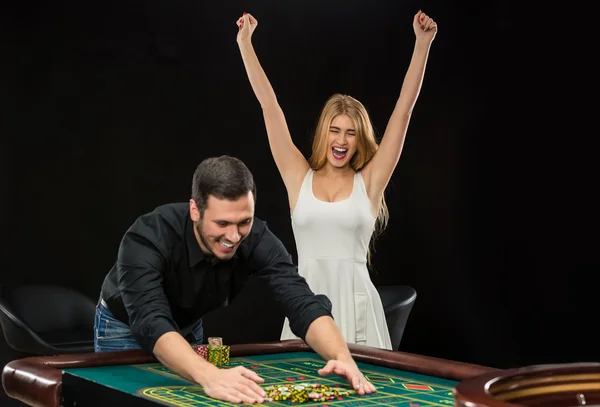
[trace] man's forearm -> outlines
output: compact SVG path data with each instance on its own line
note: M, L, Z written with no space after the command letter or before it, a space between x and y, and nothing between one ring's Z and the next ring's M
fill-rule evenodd
M213 370L217 368L204 359L194 351L187 341L178 332L168 332L160 337L156 343L153 350L154 355L161 363L174 372L184 378L202 385L204 381Z
M329 316L321 316L313 321L309 327L305 339L307 344L317 353L327 360L337 360L349 362L353 362L347 345L333 319Z

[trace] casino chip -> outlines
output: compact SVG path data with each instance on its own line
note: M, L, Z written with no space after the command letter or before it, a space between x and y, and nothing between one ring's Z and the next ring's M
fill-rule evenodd
M285 401L289 400L293 403L318 402L330 401L340 397L355 394L355 390L348 390L338 387L332 387L318 383L299 383L292 385L282 385L278 386L272 385L265 387L266 394L265 401Z
M223 345L222 338L218 337L208 337L208 345L192 345L193 350L202 357L211 363L216 366L225 365L229 363L230 353L230 346Z
M208 359L208 346L206 345L193 345L192 347L195 352L205 359Z

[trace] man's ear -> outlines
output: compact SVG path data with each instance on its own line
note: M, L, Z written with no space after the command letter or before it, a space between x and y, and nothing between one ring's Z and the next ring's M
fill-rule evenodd
M191 198L189 202L190 204L190 217L192 221L196 222L200 220L201 216L195 201L192 199Z

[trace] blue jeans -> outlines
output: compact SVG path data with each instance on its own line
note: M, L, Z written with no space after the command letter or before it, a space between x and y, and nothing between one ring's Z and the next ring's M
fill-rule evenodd
M130 327L126 324L116 319L108 308L99 302L96 308L94 324L94 342L95 352L104 352L137 349L141 349L140 345L133 337L131 333ZM202 320L199 320L191 332L191 337L194 339L190 341L191 345L203 343L203 329Z

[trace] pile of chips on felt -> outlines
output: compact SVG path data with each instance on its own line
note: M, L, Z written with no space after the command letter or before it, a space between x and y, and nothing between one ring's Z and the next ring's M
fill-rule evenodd
M230 346L223 345L222 338L216 337L209 337L208 340L208 345L192 345L194 351L211 363L216 366L228 364L229 362L230 350Z
M343 396L351 395L357 393L353 390L349 390L338 387L333 387L318 383L295 383L297 384L273 385L267 386L265 390L267 394L265 398L266 401L291 401L292 403L319 402L335 400Z

